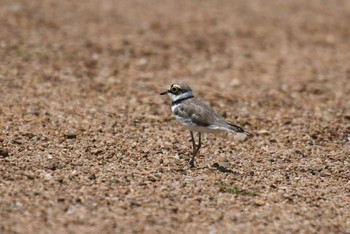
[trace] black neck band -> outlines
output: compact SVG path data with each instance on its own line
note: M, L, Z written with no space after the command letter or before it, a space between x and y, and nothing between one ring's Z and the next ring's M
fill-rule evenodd
M175 105L180 103L185 100L192 98L193 98L193 95L180 99L177 100L172 102L172 105Z

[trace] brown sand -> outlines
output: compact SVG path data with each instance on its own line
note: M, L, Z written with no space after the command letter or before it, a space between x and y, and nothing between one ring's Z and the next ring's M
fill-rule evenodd
M7 233L279 233L350 233L350 2L345 0L333 1L280 1L266 0L173 1L51 0L39 1L0 0L0 233ZM191 153L190 135L171 117L169 97L159 96L174 80L188 83L199 97L231 121L254 133L254 137L242 142L236 141L234 135L226 134L206 136L195 169L188 169L187 162Z

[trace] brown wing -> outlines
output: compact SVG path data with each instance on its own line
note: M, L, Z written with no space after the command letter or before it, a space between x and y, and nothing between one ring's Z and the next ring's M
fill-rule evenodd
M209 106L202 102L197 99L193 98L194 99L186 100L176 109L174 114L181 118L186 119L188 119L187 123L194 123L200 126L209 126L215 123L225 123L226 121L219 115L212 110Z

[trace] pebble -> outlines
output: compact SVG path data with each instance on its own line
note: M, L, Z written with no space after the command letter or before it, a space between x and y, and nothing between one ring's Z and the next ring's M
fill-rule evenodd
M73 133L67 133L66 135L65 133L65 138L68 139L76 139L77 138L77 134Z
M50 173L46 173L45 175L44 173L44 179L48 181L52 179L52 175Z
M266 204L265 203L263 200L258 200L260 199L256 200L255 199L254 204L258 206L262 206Z
M4 158L9 156L9 151L8 150L4 148L0 148L0 156Z
M269 135L270 134L269 131L268 131L264 129L260 130L257 132L259 135Z
M234 141L237 142L242 142L246 140L247 139L247 135L243 134L236 134L234 137Z

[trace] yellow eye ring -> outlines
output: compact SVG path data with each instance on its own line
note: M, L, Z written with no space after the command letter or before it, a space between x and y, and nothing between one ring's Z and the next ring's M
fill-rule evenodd
M177 93L179 90L179 88L175 86L171 87L171 92L173 93Z

